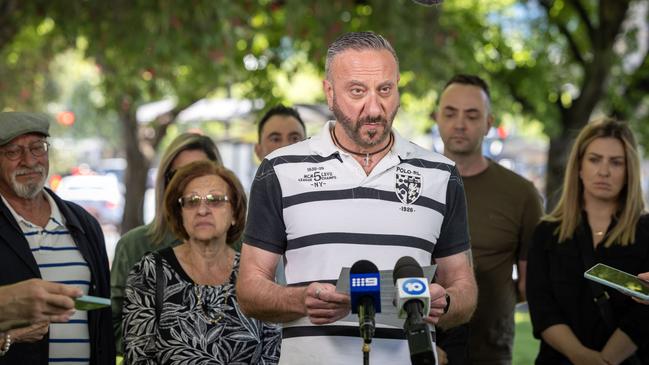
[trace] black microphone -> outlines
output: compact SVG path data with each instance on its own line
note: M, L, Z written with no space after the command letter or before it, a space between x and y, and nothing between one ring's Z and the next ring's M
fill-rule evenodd
M375 314L381 312L380 301L380 277L377 266L368 260L360 260L353 264L350 270L350 292L352 313L358 314L360 335L363 339L365 344L371 343L375 330Z
M423 270L416 260L409 256L404 256L398 260L394 267L393 274L394 282L397 289L397 306L400 313L400 317L405 316L404 329L408 342L411 358L412 365L432 364L436 364L432 338L429 326L423 321L423 317L430 309L430 296L428 282L424 277Z

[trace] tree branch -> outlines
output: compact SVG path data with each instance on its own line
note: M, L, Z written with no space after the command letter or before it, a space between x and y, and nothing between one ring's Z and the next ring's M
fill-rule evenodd
M565 24L555 17L551 17L551 9L554 1L548 0L541 0L540 3L545 9L549 21L557 26L566 39L569 47L572 54L575 59L581 66L586 67L586 62L572 34L568 29Z
M590 18L588 13L586 9L583 5L580 0L571 0L567 2L569 2L575 9L580 18L587 30L588 37L592 42L594 35L594 29Z
M9 44L18 32L20 28L14 18L15 17L16 9L18 5L18 1L10 0L4 0L0 2L0 49L2 49Z
M616 38L620 33L621 26L626 18L626 14L630 6L630 0L601 0L599 8L599 16L600 22L597 33L594 39L600 39L599 44L593 44L594 47L599 46L603 48L607 48L614 43Z

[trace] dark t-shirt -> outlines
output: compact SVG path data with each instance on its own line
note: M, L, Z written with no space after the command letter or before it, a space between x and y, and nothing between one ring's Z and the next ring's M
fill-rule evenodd
M490 160L489 167L478 175L463 178L466 193L471 241L477 283L479 288L478 305L470 324L470 347L469 354L472 363L509 364L511 359L514 331L514 307L517 301L517 289L512 277L513 264L520 260L525 260L535 227L542 214L541 198L531 182Z

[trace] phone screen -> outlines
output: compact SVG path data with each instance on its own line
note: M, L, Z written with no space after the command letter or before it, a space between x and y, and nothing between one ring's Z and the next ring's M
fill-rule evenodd
M586 274L592 276L601 280L602 281L596 280L603 284L612 286L606 283L613 284L630 291L641 294L645 297L649 297L649 284L635 276L625 272L603 264L597 264L586 272Z

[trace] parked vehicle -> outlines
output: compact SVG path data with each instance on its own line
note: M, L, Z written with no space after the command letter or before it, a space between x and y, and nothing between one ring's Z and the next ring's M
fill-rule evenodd
M63 177L58 186L56 193L63 199L71 201L80 205L90 213L102 224L111 224L117 227L121 224L124 206L124 198L120 183L115 175L111 174L105 175L75 175Z

